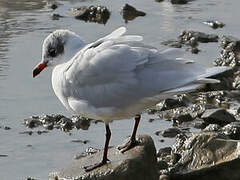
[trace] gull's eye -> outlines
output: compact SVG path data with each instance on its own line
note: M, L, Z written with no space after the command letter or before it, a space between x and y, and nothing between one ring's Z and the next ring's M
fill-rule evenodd
M50 48L48 52L49 56L54 57L56 57L57 53L55 49L53 48L51 48L51 50Z

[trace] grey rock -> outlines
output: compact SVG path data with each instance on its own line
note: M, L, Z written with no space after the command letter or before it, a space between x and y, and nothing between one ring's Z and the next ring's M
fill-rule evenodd
M93 170L89 172L84 172L83 166L85 166L96 163L101 161L103 151L100 151L88 156L83 157L79 159L73 161L70 165L63 169L57 172L50 173L49 178L50 180L63 179L68 180L72 179L77 180L123 180L130 180L134 179L143 180L156 180L159 178L158 173L157 165L156 150L153 141L150 136L142 135L137 137L138 145L124 153L122 153L116 148L109 148L108 158L111 160L108 164L101 167Z
M137 9L132 6L128 4L125 4L121 11L121 13L120 13L125 21L125 23L129 23L127 22L133 20L137 17L140 16L145 16L146 14L145 12L137 10Z
M210 124L214 124L225 125L232 122L236 121L235 117L227 111L226 110L221 108L216 108L218 109L207 109L203 114L201 117L206 123Z

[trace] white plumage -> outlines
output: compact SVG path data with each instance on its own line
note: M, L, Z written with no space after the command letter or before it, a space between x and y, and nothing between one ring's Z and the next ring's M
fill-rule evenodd
M73 57L68 61L58 65L54 68L52 76L52 82L53 88L57 96L67 109L77 114L100 120L109 121L129 118L141 112L146 108L154 105L164 98L187 91L190 91L200 87L204 83L217 82L214 80L205 78L226 70L226 67L207 70L193 63L187 63L183 60L176 58L183 53L176 49L171 49L161 52L151 46L147 46L139 42L142 40L142 36L124 36L126 29L121 27L109 35L83 47L81 42L80 44L79 51L72 55ZM71 43L76 44L77 39L71 40L71 34L65 45L71 46Z
M111 135L108 123L113 120L118 120L130 118L150 107L155 105L161 100L172 96L173 95L195 90L206 83L216 83L218 80L207 78L227 70L227 67L216 67L208 69L203 68L199 65L187 60L178 57L182 55L182 51L175 49L170 49L160 52L155 48L141 43L142 37L133 35L124 35L126 28L122 27L114 31L110 34L92 43L86 45L77 34L67 30L57 30L48 36L43 43L43 47L42 62L34 69L33 76L37 76L46 66L53 66L52 81L53 88L56 95L66 108L71 112L91 118L105 121L107 135L102 163L86 169L91 170L107 163L107 152L109 140ZM140 116L135 118L136 121L133 133L128 144L121 149L127 150L136 144L135 137Z

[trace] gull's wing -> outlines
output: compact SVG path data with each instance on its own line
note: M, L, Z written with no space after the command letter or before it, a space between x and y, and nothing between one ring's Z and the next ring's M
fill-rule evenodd
M173 50L161 53L154 49L139 43L132 43L142 39L138 36L123 36L125 29L120 28L104 38L102 38L93 43L88 45L84 48L71 60L71 64L67 69L65 73L66 84L71 87L67 93L70 98L69 103L76 104L77 100L83 101L96 108L102 108L106 107L117 108L123 108L135 103L151 97L159 97L158 95L168 92L172 94L177 94L178 90L182 92L184 86L192 87L193 89L200 86L188 86L195 83L201 84L205 82L204 78L209 76L206 70L192 63L188 64L183 63L176 59L175 51ZM216 71L215 74L219 72L220 71Z

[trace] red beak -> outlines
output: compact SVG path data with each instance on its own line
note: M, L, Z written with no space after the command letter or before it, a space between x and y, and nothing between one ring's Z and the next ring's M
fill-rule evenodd
M43 62L43 63L38 64L33 71L33 77L37 76L43 69L47 67L47 62Z

